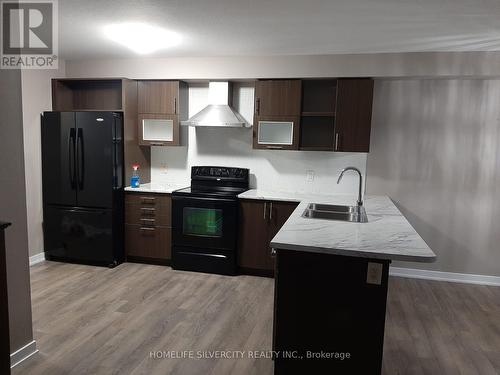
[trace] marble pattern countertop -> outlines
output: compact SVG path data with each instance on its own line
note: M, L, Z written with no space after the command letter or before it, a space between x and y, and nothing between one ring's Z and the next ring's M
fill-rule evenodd
M424 262L433 262L437 257L390 199L386 196L364 196L364 204L368 219L368 223L356 223L305 218L301 216L306 207L310 203L322 203L354 205L356 201L356 197L349 195L327 195L284 193L268 191L262 191L253 189L239 195L241 199L279 200L286 201L300 201L298 206L271 242L273 248L369 258Z
M125 191L133 192L150 193L158 193L169 194L176 190L186 187L182 185L168 184L148 183L144 183L146 184L141 184L139 188L133 188L130 186L125 187Z

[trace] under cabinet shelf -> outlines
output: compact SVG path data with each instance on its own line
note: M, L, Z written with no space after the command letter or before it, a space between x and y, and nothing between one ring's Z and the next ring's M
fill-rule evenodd
M302 146L298 148L300 149L298 150L305 151L333 151L333 147L331 146Z
M312 117L333 117L335 116L335 112L303 112L302 111L301 116Z

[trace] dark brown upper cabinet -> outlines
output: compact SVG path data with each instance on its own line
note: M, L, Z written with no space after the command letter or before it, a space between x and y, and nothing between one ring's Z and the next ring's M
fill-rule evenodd
M298 149L299 143L301 100L301 80L263 80L256 81L255 92L254 120L253 137L253 147L257 149L283 149L294 150Z
M180 82L178 81L138 81L138 113L163 114L178 114Z
M371 125L374 80L370 79L339 79L337 85L337 97L335 125L334 151L349 152L369 152Z
M255 116L299 116L301 111L301 88L302 84L301 80L261 80L256 81L255 90Z
M176 146L180 145L180 121L187 119L188 102L188 92L187 83L180 81L149 80L138 82L138 134L139 144L143 146Z
M373 80L369 79L315 79L313 80L304 80L302 87L302 109L300 121L300 136L299 149L313 151L365 152L369 151L373 89Z

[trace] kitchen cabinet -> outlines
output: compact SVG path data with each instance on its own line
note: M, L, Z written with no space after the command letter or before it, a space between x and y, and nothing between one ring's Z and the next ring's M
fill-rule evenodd
M369 152L373 89L373 79L314 79L303 81L302 90L302 111L300 121L300 134L299 149L313 151L364 152Z
M369 152L371 126L372 106L374 81L371 79L339 79L337 86L337 101L336 106L335 129L334 151L349 152Z
M253 146L256 149L298 149L299 143L301 100L301 80L258 80L255 85L255 92Z
M161 80L157 81L138 81L138 124L139 144L143 146L176 146L180 145L180 121L187 119L188 101L188 92L187 83L180 81L168 81Z
M299 203L291 202L265 201L257 200L240 200L239 242L238 240L239 254L239 266L242 273L267 276L272 276L274 273L274 261L269 244L272 239L276 234L297 206Z
M253 139L253 149L274 149L315 151L368 152L370 140L373 88L373 80L368 78L344 78L340 79L327 78L323 79L285 80L262 80L256 81L255 90L255 104Z
M300 115L301 109L301 88L302 84L301 80L258 80L255 84L255 116L296 116Z
M125 196L125 250L128 261L136 261L150 263L169 264L171 257L171 196L164 194L158 194L135 192L127 192Z

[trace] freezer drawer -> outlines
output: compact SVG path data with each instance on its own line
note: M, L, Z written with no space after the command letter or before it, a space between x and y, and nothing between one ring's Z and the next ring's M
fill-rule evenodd
M122 261L123 257L123 243L120 239L120 234L119 225L113 222L113 210L86 209L73 207L63 207L47 206L44 211L44 240L46 257L50 260L61 260L97 264L113 266Z

